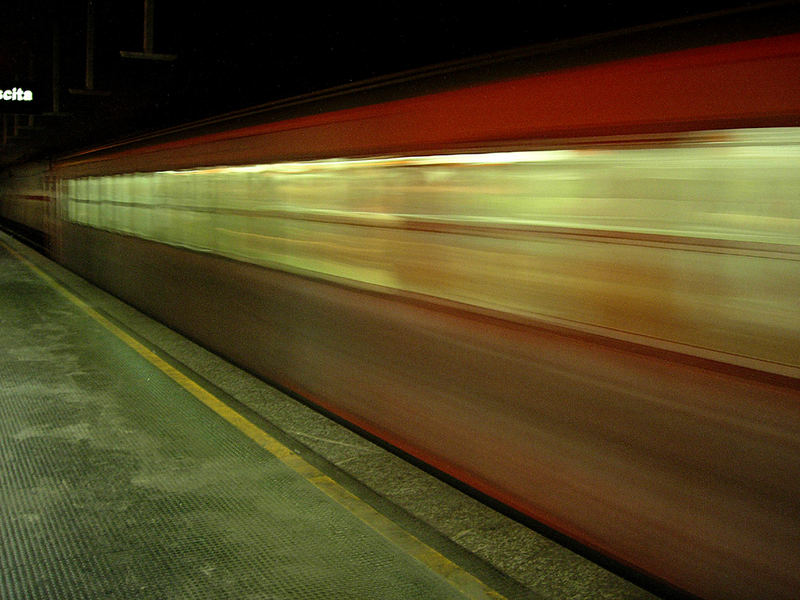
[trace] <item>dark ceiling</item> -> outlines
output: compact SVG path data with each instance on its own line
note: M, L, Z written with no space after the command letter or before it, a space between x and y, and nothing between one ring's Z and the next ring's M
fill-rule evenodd
M29 85L38 94L35 114L5 110L0 151L0 169L21 161L49 158L83 147L259 104L425 66L505 50L618 31L658 29L665 22L698 22L733 14L740 20L796 2L643 2L637 7L627 2L533 2L479 3L468 9L461 3L384 2L368 8L333 2L318 8L306 3L171 2L151 0L153 31L148 48L145 41L145 0L67 0L60 2L37 0L6 0L0 11L0 90ZM786 24L776 19L776 31L785 32ZM93 15L93 28L88 26L90 11ZM87 54L87 36L92 42Z

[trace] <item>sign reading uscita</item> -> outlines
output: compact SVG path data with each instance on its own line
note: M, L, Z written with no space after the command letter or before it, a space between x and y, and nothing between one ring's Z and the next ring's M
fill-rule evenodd
M33 91L15 87L11 89L0 89L0 100L5 101L13 101L28 102L33 101Z

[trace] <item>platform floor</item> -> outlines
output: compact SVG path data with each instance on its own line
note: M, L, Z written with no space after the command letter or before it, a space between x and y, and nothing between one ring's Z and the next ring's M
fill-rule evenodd
M421 599L456 598L649 598L646 592L472 501L369 443L201 350L2 234L0 238L0 595L3 599L186 598L288 599L341 598ZM380 478L394 480L392 490L381 489ZM192 361L202 356L202 377ZM349 468L361 464L366 478Z

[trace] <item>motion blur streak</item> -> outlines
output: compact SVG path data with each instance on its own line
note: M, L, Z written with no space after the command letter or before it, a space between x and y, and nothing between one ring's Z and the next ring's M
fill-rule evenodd
M418 89L416 80L288 101L76 154L49 165L29 165L1 178L0 216L69 268L227 358L320 406L494 499L671 589L719 600L764 598L796 600L800 582L800 149L800 35L794 34L581 65L593 46L564 49L565 55L520 58L509 78L491 79L492 65L480 65Z
M800 244L800 128L709 131L615 147L585 144L571 149L307 161L79 178L62 182L69 221L292 271L386 287L516 315L587 327L614 336L640 336L645 342L740 364L783 374L798 373L800 328Z

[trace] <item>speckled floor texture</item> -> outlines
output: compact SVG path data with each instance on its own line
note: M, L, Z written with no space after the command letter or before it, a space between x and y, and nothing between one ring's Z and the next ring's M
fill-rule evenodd
M295 599L428 599L464 597L449 582L382 536L230 425L62 296L0 245L0 599L182 598ZM649 594L487 508L157 324L0 233L0 238L98 309L173 358L241 405L251 419L297 442L310 459L406 529L470 571L506 598L652 598Z

